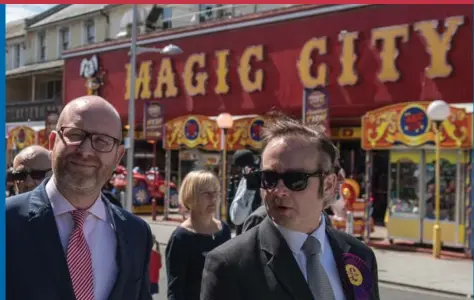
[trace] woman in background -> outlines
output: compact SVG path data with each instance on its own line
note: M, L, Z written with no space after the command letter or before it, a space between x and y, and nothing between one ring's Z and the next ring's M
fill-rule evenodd
M189 218L177 227L171 236L166 248L166 261L168 285L168 300L199 300L202 275L206 254L232 237L228 225L213 217L219 202L220 184L218 179L211 171L191 171L185 178L182 183L179 194L179 203L189 211Z

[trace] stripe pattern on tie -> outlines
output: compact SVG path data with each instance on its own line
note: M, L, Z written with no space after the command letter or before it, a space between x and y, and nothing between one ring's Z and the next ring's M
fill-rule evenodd
M67 250L67 262L75 296L77 300L94 300L94 283L92 263L91 254L84 233L84 223L89 211L79 210L75 210L71 212L71 214L74 221L74 227L69 239Z

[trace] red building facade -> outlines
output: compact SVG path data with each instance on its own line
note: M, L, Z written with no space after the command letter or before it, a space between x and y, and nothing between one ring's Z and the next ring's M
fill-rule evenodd
M141 37L139 44L146 47L163 47L172 42L183 49L183 54L169 57L154 53L145 53L137 56L136 109L136 124L142 124L143 104L149 100L161 100L165 121L181 116L198 114L212 116L225 111L233 115L264 114L274 107L296 117L301 117L303 88L324 87L329 97L329 115L331 127L358 126L365 112L379 107L402 102L442 99L449 103L464 103L472 101L472 9L466 5L433 5L429 7L418 5L318 6L314 5L269 13L253 17L203 25L190 29L173 30ZM129 45L126 41L100 44L92 48L72 50L65 54L64 91L64 103L87 93L86 80L80 73L82 60L96 56L103 81L97 92L115 106L126 124L128 118L129 78Z

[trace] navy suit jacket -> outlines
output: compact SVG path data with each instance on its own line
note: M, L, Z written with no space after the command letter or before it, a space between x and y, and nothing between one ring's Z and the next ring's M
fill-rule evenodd
M6 300L75 300L71 281L68 269L65 252L61 244L55 219L51 205L45 189L47 179L34 190L30 192L7 198L6 207ZM108 300L151 300L148 267L152 245L151 229L146 222L130 213L110 203L106 198L102 198L111 217L116 234L117 244L116 258L118 267L117 278Z

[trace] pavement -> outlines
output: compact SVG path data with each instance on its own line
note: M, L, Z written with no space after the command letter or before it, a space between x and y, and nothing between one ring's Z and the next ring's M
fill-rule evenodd
M409 299L434 299L438 300L459 299L472 299L473 289L473 261L470 259L454 257L442 257L442 259L434 259L430 254L414 252L404 252L383 249L379 249L372 247L377 259L379 271L379 280L381 287L381 299L388 299L398 300ZM171 234L182 220L182 216L174 215L171 221L161 221L162 217L157 217L157 221L153 221L150 216L140 216L147 221L160 244L165 247ZM166 286L166 281L160 280L160 287L164 293ZM166 272L162 269L162 278L166 276ZM165 298L155 298L158 299L167 299Z

